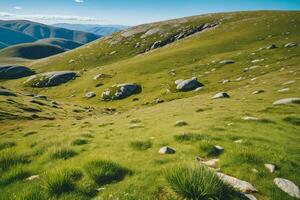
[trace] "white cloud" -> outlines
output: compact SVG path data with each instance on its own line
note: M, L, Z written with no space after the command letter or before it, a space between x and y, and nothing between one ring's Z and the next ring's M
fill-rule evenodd
M19 6L15 6L14 9L18 10L22 10L23 8Z
M36 20L53 20L76 21L101 21L99 20L94 18L79 16L74 16L56 15L22 15L10 13L2 12L0 12L0 17L3 17L11 19L19 19Z
M84 0L75 0L76 3L84 3Z

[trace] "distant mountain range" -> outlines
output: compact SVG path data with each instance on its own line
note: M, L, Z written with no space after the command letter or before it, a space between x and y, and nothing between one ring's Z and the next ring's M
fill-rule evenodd
M68 30L68 29L51 26L46 25L30 21L22 20L12 20L6 21L0 20L0 49L3 48L18 44L34 42L41 39L52 38L59 38L69 40L74 42L83 44L88 43L102 37L102 35L73 30Z
M57 27L64 28L72 30L81 31L87 32L99 35L106 36L119 31L129 28L129 26L123 25L104 25L86 24L73 24L63 23L59 23L57 24L53 24L53 26Z

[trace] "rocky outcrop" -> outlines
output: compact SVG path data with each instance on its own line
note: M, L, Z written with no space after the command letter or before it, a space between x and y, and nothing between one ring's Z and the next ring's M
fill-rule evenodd
M102 100L107 101L114 100L118 100L126 98L132 95L141 93L142 89L141 85L129 83L123 83L125 84L120 84L113 86L102 93Z
M36 87L40 88L45 87L50 87L60 85L76 78L77 76L77 72L73 71L57 71L53 72L50 72L34 75L27 79L24 83L24 84L32 87Z
M203 84L199 82L198 81L196 77L193 77L193 78L186 80L179 80L175 81L176 87L177 90L182 91L186 91L184 92L196 89L203 86Z
M29 67L21 66L0 66L0 79L16 79L33 75L35 72L28 68Z

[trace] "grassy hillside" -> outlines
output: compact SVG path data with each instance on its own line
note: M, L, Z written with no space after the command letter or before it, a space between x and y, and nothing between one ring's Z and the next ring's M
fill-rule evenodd
M20 20L10 20L6 21L0 20L0 27L4 27L27 35L28 37L32 37L37 39L52 38L61 38L74 41L80 43L88 43L99 38L100 38L100 36L90 33L83 32L79 31L68 30L68 29L54 27L34 22L30 21ZM17 44L19 43L15 43L13 44Z
M273 182L274 177L287 178L300 187L300 179L298 175L300 167L299 153L300 109L299 104L273 105L274 101L284 98L299 97L300 75L300 45L288 48L284 47L289 42L300 44L300 12L259 11L255 12L223 13L198 16L138 26L102 39L68 52L30 63L30 67L39 72L45 72L59 70L80 70L80 77L65 84L51 88L35 89L23 85L24 79L0 82L4 87L18 93L16 97L0 97L0 118L1 122L0 141L0 163L3 173L0 177L2 199L98 199L153 200L178 199L165 177L165 173L172 171L177 165L194 165L196 156L220 159L217 169L224 173L252 183L259 191L253 194L260 200L291 200L295 199L278 189ZM142 85L142 92L126 99L106 102L100 100L101 92L117 83L137 83ZM165 40L186 30L206 23L218 23L216 27L192 35L186 38L157 49L147 51L156 41ZM186 92L176 92L174 80L196 77L204 86L203 90ZM118 164L108 164L112 176L103 180L99 174L107 160ZM166 145L176 148L176 153L171 155L159 155L157 150ZM210 145L221 145L225 151L219 155L209 155ZM221 91L227 92L231 97L227 99L211 99L212 96ZM29 92L48 96L48 100L42 100L23 95ZM272 175L264 166L265 162L276 165L276 170ZM92 78L99 73L111 75L97 81ZM88 100L84 95L90 91L95 92L97 96ZM39 178L32 181L24 180L31 175L39 175ZM174 126L177 120L186 121L185 126ZM232 64L221 64L222 60L234 60ZM279 48L269 49L270 44L274 44Z

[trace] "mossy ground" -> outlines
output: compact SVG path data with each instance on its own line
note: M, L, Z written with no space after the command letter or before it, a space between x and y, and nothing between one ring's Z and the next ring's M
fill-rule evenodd
M223 23L216 28L204 32L148 53L133 57L135 51L132 46L138 38L134 38L127 53L117 48L118 53L105 57L89 59L93 57L92 53L114 50L101 45L101 40L71 52L33 63L32 67L40 71L87 68L87 72L75 80L60 86L44 89L33 89L23 86L24 79L1 82L6 88L22 92L28 91L43 94L59 102L59 109L51 107L50 101L45 101L46 107L30 102L30 97L0 97L1 119L0 141L4 144L11 142L16 144L0 151L23 156L27 161L17 163L34 174L41 174L40 179L29 182L25 180L18 180L0 189L2 199L19 199L29 191L37 191L49 199L48 194L43 185L47 178L44 174L53 170L74 167L83 172L83 177L75 183L81 185L87 182L95 189L93 181L84 171L86 164L96 160L107 160L115 162L131 171L131 175L117 182L107 184L95 195L104 199L167 199L170 190L162 172L180 164L193 164L196 156L202 156L198 146L206 142L222 146L225 150L219 156L221 170L225 173L250 182L260 191L255 195L262 200L271 200L294 199L277 189L273 182L274 177L288 178L300 186L299 170L300 166L299 154L300 130L297 120L300 112L299 104L277 106L271 105L275 100L291 97L299 97L300 47L286 48L282 46L289 42L300 42L299 12L248 12L233 14L218 14L203 19L207 21L223 18ZM123 100L104 102L100 100L100 93L116 83L133 82L142 84L143 92ZM196 77L206 86L202 90L180 93L172 90L175 79ZM67 199L91 199L80 186L58 198ZM56 149L70 149L77 154L66 159L56 159L51 156ZM27 106L42 109L35 115L56 118L50 121L43 118L32 118L21 106ZM133 150L131 143L137 141L151 141L150 147L142 151ZM176 148L177 152L171 155L158 155L158 149L166 145ZM80 53L88 57L73 68L68 63L70 59L79 58ZM232 98L211 100L211 96L221 91L227 92ZM264 163L273 163L278 167L274 174L270 174L264 167ZM99 73L109 74L113 77L97 81L92 78ZM85 90L97 92L97 97L87 100L84 96ZM180 127L173 126L177 120L185 120L189 125ZM218 64L220 60L231 59L236 63L227 65ZM85 144L74 146L74 141L84 138L89 141ZM240 119L245 116L252 116L263 120L248 121ZM270 50L260 49L274 43L280 48ZM117 112L111 114L103 113L103 108L114 108ZM178 139L178 135L191 134L189 139ZM165 103L151 104L157 98L164 99ZM132 122L138 120L139 128L131 128ZM93 112L84 112L87 106L94 106ZM291 89L285 93L279 93L278 90L287 87ZM255 65L261 66L245 72L245 68ZM229 78L231 82L224 84L219 82ZM264 90L265 92L253 95L255 90ZM101 81L104 85L99 88L94 86ZM169 74L172 69L176 70L176 76ZM258 63L251 63L256 59L265 59ZM287 85L285 83L292 80L295 82ZM233 141L243 139L240 144ZM244 78L240 81L235 80L240 77ZM119 45L118 48L129 48ZM18 103L11 103L10 99ZM193 23L200 22L196 19ZM138 101L132 100L139 97Z

